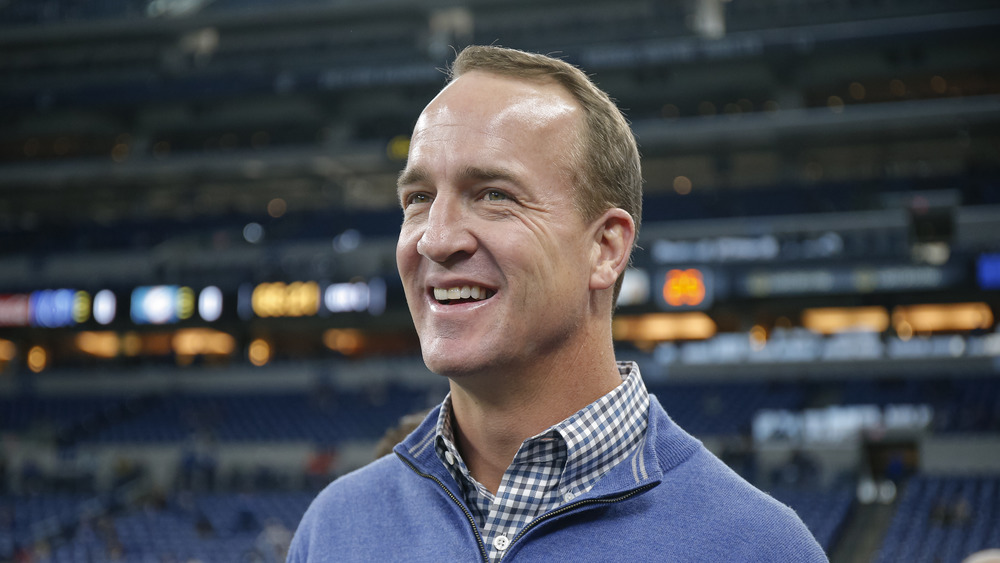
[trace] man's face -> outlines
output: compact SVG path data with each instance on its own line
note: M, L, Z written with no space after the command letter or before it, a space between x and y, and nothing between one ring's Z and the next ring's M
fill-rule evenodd
M474 71L457 78L430 103L416 123L406 167L400 178L399 192L404 216L397 248L397 264L428 368L446 376L512 372L578 343L590 302L589 278L595 255L595 228L585 223L574 205L574 189L571 184L572 150L581 119L581 110L569 94L554 84L540 84Z

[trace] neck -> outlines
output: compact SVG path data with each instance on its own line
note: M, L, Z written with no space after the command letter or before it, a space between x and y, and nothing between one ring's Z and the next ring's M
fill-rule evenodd
M536 435L565 419L609 392L622 382L617 369L609 334L605 346L581 345L569 350L559 351L530 366L512 366L500 373L460 376L450 381L456 443L472 476L495 494L499 488L503 476L524 440Z

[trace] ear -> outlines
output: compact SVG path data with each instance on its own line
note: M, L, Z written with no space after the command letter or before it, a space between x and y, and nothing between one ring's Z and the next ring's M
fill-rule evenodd
M633 219L625 210L618 208L608 209L595 223L594 246L592 269L590 280L590 290L600 290L612 288L619 276L624 270L628 264L635 236L635 227Z

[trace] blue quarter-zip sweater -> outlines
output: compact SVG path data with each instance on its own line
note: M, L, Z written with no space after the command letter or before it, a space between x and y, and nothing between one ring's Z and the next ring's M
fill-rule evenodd
M743 480L671 420L655 397L651 397L647 436L631 456L608 472L589 492L535 519L513 538L502 561L826 562L822 549L794 512ZM288 562L369 561L486 562L488 553L458 486L433 450L437 409L391 454L332 482L313 502L298 527L288 557Z

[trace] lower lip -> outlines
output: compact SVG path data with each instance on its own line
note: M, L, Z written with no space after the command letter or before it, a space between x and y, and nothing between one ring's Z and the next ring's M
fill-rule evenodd
M443 304L432 297L429 297L430 309L436 313L459 313L472 311L484 307L496 297L496 294L487 299L476 301L472 301L454 304Z

